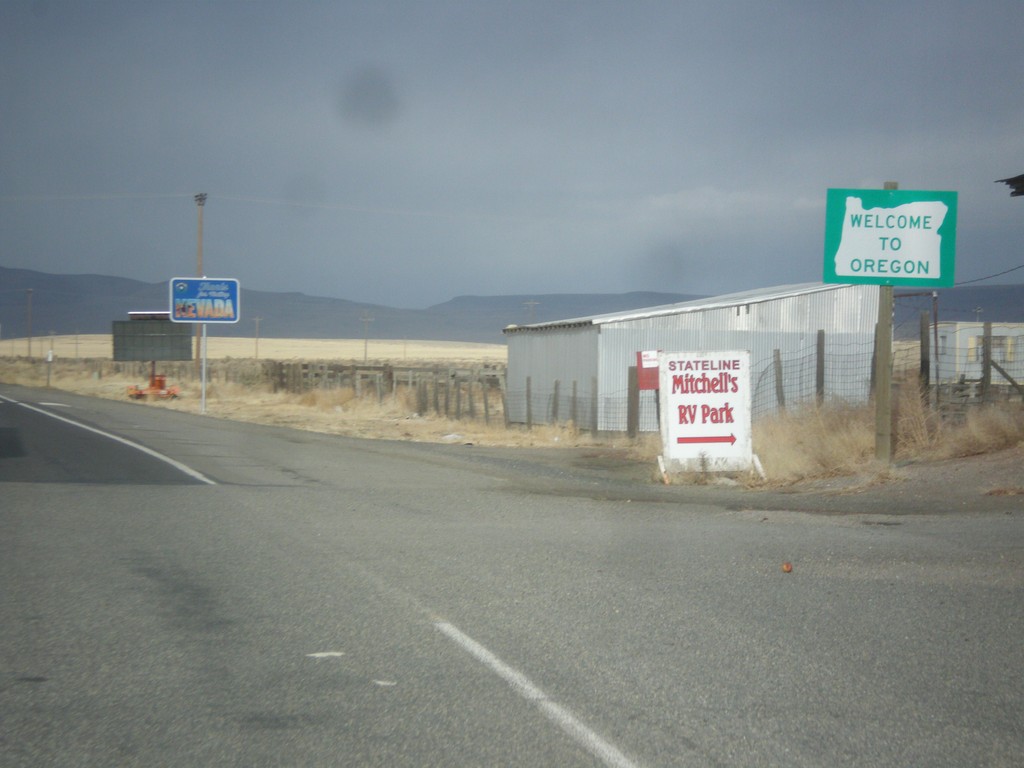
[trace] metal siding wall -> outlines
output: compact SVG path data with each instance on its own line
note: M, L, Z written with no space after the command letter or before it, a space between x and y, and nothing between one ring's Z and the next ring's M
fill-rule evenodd
M581 401L590 397L590 377L598 377L598 430L623 431L626 427L628 368L635 364L636 352L646 350L669 351L744 349L751 352L755 416L775 410L774 350L778 349L783 360L783 384L788 404L799 403L815 393L817 330L826 331L826 395L856 402L867 400L879 293L877 285L831 286L821 290L725 307L710 308L580 327L517 332L508 335L508 410L510 422L526 421L525 392L526 376L532 377L534 421L544 424L550 411L554 380L560 380L562 400L570 395L572 381L577 380ZM652 392L641 393L641 430L658 431L657 403ZM580 426L589 427L589 407L580 416ZM568 408L558 407L561 421L568 418Z
M670 352L737 349L750 350L755 389L754 414L775 411L774 349L791 364L784 366L783 390L795 393L815 393L817 330L826 331L826 392L846 392L845 400L859 401L868 399L871 369L864 366L865 353L869 365L874 339L878 294L878 286L838 286L833 289L750 304L610 323L600 326L599 430L625 431L628 367L635 364L636 351L657 349ZM641 396L641 430L659 430L656 402ZM844 368L843 361L850 361L850 368Z
M535 423L547 423L553 410L554 383L560 381L558 412L560 422L570 419L570 402L573 381L577 382L577 391L581 404L588 404L579 408L578 427L591 428L590 415L591 381L597 374L597 329L594 325L574 328L556 328L548 330L515 332L507 336L508 345L507 392L506 405L509 421L513 423L526 423L526 378L531 377L533 419Z

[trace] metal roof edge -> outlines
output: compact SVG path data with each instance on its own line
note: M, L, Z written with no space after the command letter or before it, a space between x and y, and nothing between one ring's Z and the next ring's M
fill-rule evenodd
M539 323L527 325L509 325L502 329L502 333L506 335L525 332L531 332L543 331L556 328L567 328L592 326L595 323L590 319L585 319L581 318L576 320L552 321L544 323Z
M598 325L674 314L765 302L784 297L808 294L851 287L856 287L851 284L829 284L817 282L786 285L752 290L678 303L577 318L526 325L508 326L502 332L506 334L528 331L539 331Z

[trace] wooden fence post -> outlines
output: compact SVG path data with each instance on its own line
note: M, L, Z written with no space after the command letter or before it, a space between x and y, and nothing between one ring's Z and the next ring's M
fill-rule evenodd
M510 417L508 403L507 381L505 377L499 377L499 384L502 407L503 417L506 429L510 427Z
M920 351L919 384L921 397L923 405L927 406L929 402L931 360L930 355L929 332L929 315L928 311L921 311L920 316Z
M639 388L637 366L629 366L627 376L627 420L626 429L628 438L637 438L639 431Z
M825 393L825 330L819 329L817 333L816 356L816 401L819 407L824 403Z
M527 376L526 381L526 421L527 429L531 431L533 424L532 399L532 377Z
M554 383L552 408L551 415L551 423L557 425L559 422L559 409L560 387L560 380L555 379Z
M417 411L420 416L426 416L429 406L428 383L422 376L417 378Z
M983 325L982 373L982 377L980 387L980 397L982 402L989 402L992 394L991 386L992 378L992 322L986 321Z
M481 377L482 397L482 403L484 419L486 425L490 425L489 412L489 396L488 398L489 383L486 377Z
M876 322L872 351L869 390L869 395L873 397L876 394L877 384L876 380L877 376L877 359L879 347L878 334L878 325Z
M786 405L785 400L784 384L783 379L783 368L780 349L775 349L773 353L773 362L775 378L775 386L777 403L780 408L784 410Z

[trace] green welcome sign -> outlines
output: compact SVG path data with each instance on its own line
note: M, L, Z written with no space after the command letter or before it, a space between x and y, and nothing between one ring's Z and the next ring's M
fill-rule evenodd
M904 286L950 287L954 283L957 192L946 191L882 190L862 189L827 189L826 209L824 283L853 283Z

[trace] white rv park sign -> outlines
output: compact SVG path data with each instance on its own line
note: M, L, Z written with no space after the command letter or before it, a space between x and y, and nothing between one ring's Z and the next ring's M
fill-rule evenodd
M750 352L734 351L659 353L660 416L664 458L668 469L680 471L730 471L749 470L752 466Z

